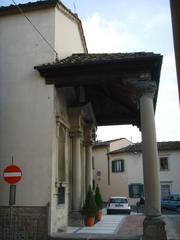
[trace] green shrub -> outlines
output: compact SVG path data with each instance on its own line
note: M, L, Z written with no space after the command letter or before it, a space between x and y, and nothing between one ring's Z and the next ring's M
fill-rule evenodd
M104 205L101 194L100 195L100 190L97 184L95 191L95 200L98 210L101 210L104 206Z
M98 210L97 207L93 193L91 189L91 187L90 185L86 196L85 202L81 211L82 214L86 216L92 217L96 216Z

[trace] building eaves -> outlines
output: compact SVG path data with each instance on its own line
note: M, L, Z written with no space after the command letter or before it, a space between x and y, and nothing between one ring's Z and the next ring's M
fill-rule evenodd
M25 12L33 11L41 9L49 8L54 7L58 4L59 4L70 14L74 17L78 19L79 20L79 18L77 16L77 14L72 13L61 1L57 0L46 0L42 1L30 2L22 4L18 4L19 7ZM19 12L18 8L15 5L11 4L13 5L5 6L1 6L0 9L0 16L10 15L11 14L15 14L19 13Z
M158 151L163 151L170 150L168 151L175 150L180 150L180 141L170 141L166 142L157 142L158 146ZM135 143L137 144L130 145L126 147L112 151L108 154L126 153L129 153L142 152L142 143Z
M48 67L63 67L76 66L89 65L107 63L113 63L130 61L145 60L147 59L148 60L152 58L162 56L159 54L155 54L151 52L135 52L131 53L97 53L89 54L87 53L73 54L70 56L66 58L52 63L44 64L40 66L37 66L34 68L41 69Z
M93 150L95 148L108 147L109 146L109 142L96 142L93 146Z
M99 141L95 142L95 145L94 143L93 148L104 147L105 146L109 146L110 144L110 143L125 139L126 138L117 138L119 139L114 139L106 141Z

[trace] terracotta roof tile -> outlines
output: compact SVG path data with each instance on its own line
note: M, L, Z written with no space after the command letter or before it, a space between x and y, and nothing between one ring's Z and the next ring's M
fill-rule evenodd
M117 138L119 139L114 139L106 141L96 141L94 145L93 144L93 148L95 148L105 146L109 146L110 144L110 143L121 140L126 139L124 138Z
M24 11L27 12L27 11L36 10L43 8L54 7L58 4L60 4L65 10L76 18L78 19L77 14L72 13L60 0L40 0L42 1L31 2L20 4L17 5ZM19 11L15 5L12 4L8 6L1 6L0 9L0 16L7 15L13 13L19 13Z
M169 150L180 150L180 141L170 141L166 142L160 142L156 143L158 144L158 151ZM110 154L118 153L129 152L142 152L142 143L135 143L137 144L130 145L126 147L110 152Z
M131 53L91 53L93 54L85 53L73 54L70 56L64 59L58 60L56 62L44 64L39 66L34 67L38 69L42 68L51 67L57 66L58 67L82 65L86 65L87 64L89 65L107 63L113 63L129 61L135 60L135 61L147 58L161 56L160 54L155 54L152 52L135 52Z
M150 57L157 55L157 54L152 53L138 52L134 52L132 53L101 53L83 54L85 53L77 54L73 54L70 56L57 62L57 64L64 65L73 65L78 64L76 65L85 64L89 64L106 62L110 62L114 61L116 62L124 60L130 60L139 58Z

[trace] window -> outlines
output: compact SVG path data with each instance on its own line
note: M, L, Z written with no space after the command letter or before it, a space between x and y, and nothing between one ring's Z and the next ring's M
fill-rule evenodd
M129 197L132 198L140 198L140 197L144 196L144 188L143 184L139 183L134 183L136 184L130 184L129 187Z
M171 183L161 183L161 197L162 199L166 198L170 195L171 191Z
M169 169L168 164L168 157L160 157L160 171L168 170Z
M120 159L121 160L113 160L112 163L112 172L116 173L117 172L123 172L125 170L124 167L125 169L124 164L124 160Z
M66 150L65 152L66 144L66 128L61 124L60 123L58 137L57 142L58 140L58 170L57 168L58 172L58 179L60 182L65 181L66 177L65 175L66 167L65 158L66 160Z
M110 201L110 203L116 203L114 204L119 203L121 203L119 204L124 203L128 203L127 198L111 198Z
M64 204L65 202L65 187L60 186L59 188L58 186L58 194L57 194L58 196L57 201L58 199L58 204Z

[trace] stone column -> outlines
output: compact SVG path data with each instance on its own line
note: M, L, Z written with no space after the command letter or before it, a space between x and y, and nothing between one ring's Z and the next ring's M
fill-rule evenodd
M93 176L92 165L92 144L86 144L86 150L85 148L86 154L86 175L85 173L86 179L86 192L88 191L89 185L92 187Z
M153 99L156 88L155 82L147 83L143 83L145 84L140 83L141 87L140 106L141 124L142 138L143 165L144 178L145 200L145 213L146 217L143 225L144 235L143 240L161 239L166 239L165 224L161 218L160 201L160 190L159 167L159 161L157 145L156 139L156 135L154 115Z
M157 146L156 139L155 123L154 118L153 99L152 96L145 94L140 99L141 122L142 140L143 163L144 179L145 189L146 203L145 214L148 216L159 216L161 215L160 208L160 193L159 170L159 162Z
M82 169L81 160L81 152L82 130L82 129L81 108L70 108L68 111L70 123L71 125L70 132L70 136L72 140L72 210L75 211L80 211L82 203L82 184L81 167Z
M84 131L85 135L84 138L85 136L85 162L86 168L85 172L86 186L86 192L88 191L89 185L92 187L93 176L92 161L92 146L93 142L92 135L92 124L87 124Z
M71 132L72 142L72 207L73 211L79 211L81 207L81 192L82 194L81 187L81 150L80 146L81 142L81 136L79 132Z

